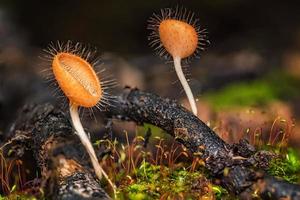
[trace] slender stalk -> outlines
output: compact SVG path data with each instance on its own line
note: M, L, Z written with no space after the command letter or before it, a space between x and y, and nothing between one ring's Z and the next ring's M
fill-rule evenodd
M115 196L116 194L116 187L109 178L108 176L100 165L97 158L93 147L87 135L84 130L79 117L78 110L78 106L73 104L70 104L70 114L74 128L75 128L76 132L80 139L83 145L87 151L91 160L92 164L96 174L100 181L102 178L102 174L111 186Z
M181 62L181 58L179 57L173 57L174 62L175 70L180 81L188 98L188 102L189 101L193 114L197 116L197 108L195 100L191 90L186 79L182 70Z

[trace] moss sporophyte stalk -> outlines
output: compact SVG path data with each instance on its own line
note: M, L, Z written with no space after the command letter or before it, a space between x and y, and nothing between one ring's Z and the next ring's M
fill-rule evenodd
M78 112L79 107L89 108L96 107L100 108L101 105L106 102L108 97L104 96L108 94L104 90L105 87L100 80L93 68L93 62L89 62L91 54L84 46L78 43L74 45L69 41L65 44L58 43L57 48L52 45L50 45L48 52L50 55L50 59L54 78L57 82L59 87L67 98L68 98L69 102L70 115L72 120L73 126L83 145L86 148L96 174L99 179L101 179L103 175L115 192L115 186L100 165L97 158L93 147L81 123Z
M183 87L188 99L193 113L197 116L197 108L196 104L195 99L183 72L181 64L181 59L189 59L194 56L198 55L200 50L204 50L204 46L210 42L206 38L206 30L200 30L197 19L194 19L194 13L190 12L185 9L181 8L177 8L174 10L167 8L161 10L160 14L155 14L150 18L148 28L152 31L149 37L150 45L158 52L159 56L169 59L170 58L173 60L176 73Z

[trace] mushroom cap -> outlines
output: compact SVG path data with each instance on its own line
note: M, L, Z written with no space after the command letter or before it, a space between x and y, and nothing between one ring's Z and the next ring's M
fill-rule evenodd
M196 29L191 25L183 21L178 20L174 19L165 19L167 20L162 20L159 26L159 36L162 43L166 50L174 57L176 57L185 58L190 56L194 53L197 48L198 44L198 35Z
M52 69L55 77L61 89L68 98L70 102L79 106L86 107L92 107L96 105L100 100L102 96L102 90L99 79L93 68L90 63L85 60L79 56L75 55L71 53L62 52L55 55L53 59L52 65Z

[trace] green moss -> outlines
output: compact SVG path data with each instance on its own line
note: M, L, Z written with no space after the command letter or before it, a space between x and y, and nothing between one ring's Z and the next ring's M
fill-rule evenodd
M300 158L298 153L294 149L290 148L288 148L286 153L282 153L279 158L271 160L270 167L269 166L268 172L270 175L278 177L292 183L299 183L300 179Z
M27 195L28 194L11 194L8 196L1 196L0 194L0 200L37 200L35 197Z
M217 199L220 199L229 193L224 189L220 187L216 186L211 186L210 182L206 180L202 172L199 171L193 172L188 171L187 169L183 167L175 169L171 169L164 166L153 165L147 162L143 162L137 171L134 178L135 182L133 184L121 187L122 188L119 194L119 199L137 199L142 200L159 199L163 196L168 198L166 199L172 199L179 196L184 197L184 199L198 199L202 195L215 195ZM212 187L210 194L209 192L204 194L203 191L205 187L207 188Z
M285 100L292 97L296 96L300 96L300 80L293 77L281 71L276 72L272 73L263 78L258 79L253 81L247 82L234 83L229 85L218 91L205 94L202 98L206 100L217 110L232 107L251 106L264 105L272 101L277 100Z
M229 195L228 191L224 188L220 186L216 185L214 185L213 184L212 189L215 195L216 200L220 200L228 197L228 199L233 199L231 200L235 199L233 197L229 197Z

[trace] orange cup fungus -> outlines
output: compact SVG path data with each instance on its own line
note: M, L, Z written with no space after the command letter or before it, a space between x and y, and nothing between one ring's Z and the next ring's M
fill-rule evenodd
M52 69L55 77L61 89L68 98L70 102L79 106L86 107L92 107L97 105L100 100L102 96L102 90L99 79L97 75L89 62L78 56L70 53L60 52L54 56L52 64Z
M177 20L171 19L167 19L160 22L159 27L159 34L161 42L167 51L168 52L174 57L186 58L194 54L194 53L198 46L198 36L197 32L193 26L185 22Z
M60 88L69 100L70 110L70 114L73 126L82 144L88 153L97 177L100 179L104 176L113 189L115 195L116 193L115 186L100 165L92 145L82 125L79 117L78 108L79 106L88 108L102 106L106 103L107 104L108 97L103 96L107 93L102 90L107 87L102 85L96 73L93 68L93 64L89 63L88 59L93 54L90 52L79 43L74 45L69 41L64 45L58 42L56 49L53 44L49 46L47 53L50 53L47 57L52 63L52 71L54 76L54 80L56 80ZM100 103L104 101L104 104Z
M204 50L204 46L209 43L206 38L206 34L205 30L200 30L199 25L197 25L197 20L194 19L194 15L192 12L188 12L186 9L182 9L177 8L174 10L168 8L166 9L162 9L160 15L155 14L150 18L148 28L152 31L149 37L150 45L157 51L159 55L168 59L170 58L173 60L176 73L183 87L189 101L191 108L192 112L197 116L197 108L195 100L187 81L184 75L181 64L182 59L188 59L194 56L198 56L199 50Z

